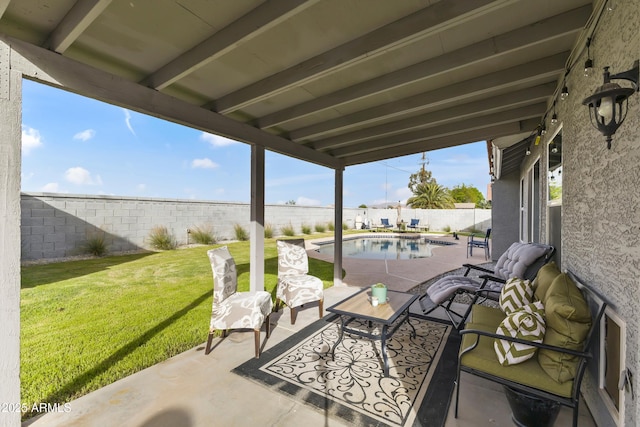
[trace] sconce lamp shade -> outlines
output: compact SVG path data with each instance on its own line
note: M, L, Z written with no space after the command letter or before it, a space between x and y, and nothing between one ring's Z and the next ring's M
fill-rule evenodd
M639 72L638 61L635 61L634 68L625 72L613 75L609 74L609 67L604 67L604 82L602 86L598 87L592 95L583 100L583 105L587 105L589 109L590 118L592 125L602 133L606 138L608 150L611 146L612 137L625 119L628 111L628 99L633 93L637 91L638 76ZM622 79L631 81L634 88L622 87L616 83L611 82L612 79Z

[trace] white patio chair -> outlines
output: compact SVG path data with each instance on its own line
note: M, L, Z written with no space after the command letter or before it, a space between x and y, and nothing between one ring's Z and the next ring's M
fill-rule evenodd
M323 282L318 278L309 274L308 257L305 248L304 239L292 239L288 240L277 240L278 262L278 280L276 306L276 311L278 311L282 302L290 308L291 312L291 324L295 324L298 307L308 303L318 301L319 303L319 317L322 318L323 314L323 302L324 298L323 287Z
M209 354L213 337L216 330L221 330L224 338L228 329L253 329L255 333L255 357L258 358L260 354L260 331L262 324L266 322L266 331L267 339L270 335L269 317L273 307L271 296L267 291L249 292L237 292L237 277L236 264L227 247L225 246L207 252L211 264L213 277L213 301L210 328L205 354Z

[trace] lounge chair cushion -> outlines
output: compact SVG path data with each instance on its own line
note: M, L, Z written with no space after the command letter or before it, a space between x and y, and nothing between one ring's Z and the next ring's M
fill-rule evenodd
M508 315L531 303L533 299L533 289L529 280L525 280L515 277L514 278L508 279L502 288L499 299L499 305L503 312Z
M556 277L547 292L545 300L545 310L547 326L547 330L543 343L575 350L582 350L586 338L591 326L591 314L588 306L581 292L567 274L562 273ZM577 365L577 358L569 355L542 349L538 353L538 361L547 374L555 380L561 383L571 380L575 377Z
M454 291L461 290L465 290L470 292L474 292L478 290L480 286L480 284L471 278L466 276L461 276L454 275L443 277L431 285L426 292L430 299L436 304L440 304L449 298Z
M544 301L546 294L554 279L561 273L554 261L552 261L542 267L538 272L533 282L534 293L535 299L540 301Z
M528 341L542 343L544 338L545 332L544 307L542 303L538 301L524 306L508 315L500 324L496 330L496 334L503 335ZM537 348L535 347L500 339L496 339L494 343L494 347L499 363L503 366L508 366L521 363L531 358L535 355Z
M540 245L526 244L514 242L498 260L494 271L497 276L506 279L513 277L525 277L525 273L528 267L546 252L547 248Z

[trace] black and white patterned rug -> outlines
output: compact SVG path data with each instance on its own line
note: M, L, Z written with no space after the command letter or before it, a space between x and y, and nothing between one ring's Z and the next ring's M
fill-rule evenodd
M383 375L380 342L346 334L336 350L334 362L328 351L338 337L338 316L331 315L314 323L263 353L259 359L253 359L235 368L233 372L263 384L272 389L313 406L332 418L340 418L354 426L407 426L420 427L444 425L453 390L460 337L451 326L419 316L411 316L410 321L418 333L413 338L408 324L404 323L386 343L390 369L388 378ZM366 330L367 325L363 323L357 326Z

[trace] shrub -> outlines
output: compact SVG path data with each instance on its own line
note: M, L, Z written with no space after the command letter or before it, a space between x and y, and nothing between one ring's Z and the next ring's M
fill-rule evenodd
M295 236L295 231L292 225L290 224L287 226L282 227L282 233L286 236Z
M190 237L192 238L193 242L206 245L214 244L217 240L213 232L213 228L211 225L207 225L200 228L201 227L196 227L190 231Z
M328 230L332 232L335 231L335 227L333 222L331 220L327 225Z
M448 225L444 227L443 230L444 231L448 233L451 231L451 227Z
M153 248L163 250L169 250L177 248L177 242L174 236L168 231L167 227L163 226L156 226L151 229L149 236L150 243Z
M240 224L236 223L235 225L234 223L234 232L236 240L240 241L244 241L249 240L249 234Z
M307 235L311 234L311 226L307 224L303 224L302 223L301 228L302 233Z
M348 230L349 228L347 223L343 222L342 225L342 229L344 230Z
M274 230L272 224L265 224L264 231L264 237L267 238L273 238L274 232Z
M107 251L107 245L105 236L105 232L98 232L87 237L87 239L82 248L84 252L96 256L103 256Z
M320 224L316 224L315 227L315 231L321 233L325 232L326 231L326 227L324 225Z

